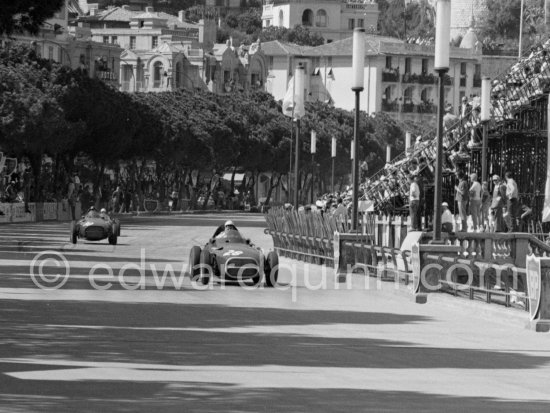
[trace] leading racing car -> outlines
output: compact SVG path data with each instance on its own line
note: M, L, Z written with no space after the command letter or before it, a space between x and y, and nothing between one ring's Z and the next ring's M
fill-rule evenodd
M79 237L89 241L99 241L107 238L110 245L116 245L118 236L120 236L120 222L116 219L111 218L103 208L100 213L93 207L91 207L86 214L78 221L72 221L70 231L70 241L74 244L76 244Z
M266 286L273 287L278 281L278 256L275 251L270 251L266 256L263 250L251 243L249 239L244 239L231 220L218 228L202 250L198 245L191 248L189 262L189 272L193 280L207 285L210 278L214 276L220 279L231 281L250 281L255 284L259 284L264 275Z

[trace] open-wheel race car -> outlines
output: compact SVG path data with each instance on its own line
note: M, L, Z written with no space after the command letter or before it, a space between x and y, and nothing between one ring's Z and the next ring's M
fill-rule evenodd
M244 238L231 221L227 221L225 225L219 226L204 248L193 246L190 252L189 267L189 272L192 279L199 283L208 284L212 276L227 281L250 282L256 285L260 283L264 276L266 286L272 287L277 283L279 265L278 256L274 250L265 254L263 250L251 243L249 239Z
M70 240L73 244L77 243L78 237L90 241L99 241L107 238L110 245L117 245L117 240L120 235L121 228L120 223L117 219L111 218L103 209L100 213L92 207L80 220L71 222L70 233Z

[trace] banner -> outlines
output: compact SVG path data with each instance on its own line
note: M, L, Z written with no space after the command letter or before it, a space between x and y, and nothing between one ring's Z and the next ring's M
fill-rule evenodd
M542 222L546 222L550 221L550 128L546 128L548 129L547 150L547 162L545 192L544 204L543 208L542 217ZM550 104L547 110L550 116ZM549 103L550 101L550 95L549 97Z
M283 99L282 107L282 111L284 115L288 116L294 119L299 119L305 115L304 103L301 94L295 94L295 76L292 76L288 83L287 90Z

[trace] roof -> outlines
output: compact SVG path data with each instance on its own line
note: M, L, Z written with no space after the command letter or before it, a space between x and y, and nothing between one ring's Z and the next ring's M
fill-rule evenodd
M311 46L302 46L291 43L282 42L277 40L262 43L261 47L265 54L271 56L281 56L296 55L301 56L310 55L314 55L317 53L313 52L316 48Z
M103 21L129 22L133 19L140 18L146 19L150 18L154 19L167 20L167 26L174 25L178 28L199 28L199 24L188 22L183 22L179 20L178 16L173 15L163 12L144 12L141 10L132 10L119 7L114 7L109 9L100 11L96 16L87 16L88 18Z

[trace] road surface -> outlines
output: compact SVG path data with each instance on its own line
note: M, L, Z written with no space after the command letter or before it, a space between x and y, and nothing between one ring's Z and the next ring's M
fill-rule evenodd
M69 244L69 223L41 223L0 226L0 411L27 412L95 411L188 412L389 412L494 411L505 412L550 411L550 335L526 331L527 313L441 295L432 297L426 305L414 304L405 288L353 275L348 284L335 284L333 271L284 259L278 288L254 288L214 283L203 290L195 289L185 274L190 246L205 243L213 230L228 217L214 214L123 218L122 235L116 248L106 242ZM272 248L272 240L263 233L263 218L255 214L231 217L246 236L262 248Z

